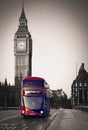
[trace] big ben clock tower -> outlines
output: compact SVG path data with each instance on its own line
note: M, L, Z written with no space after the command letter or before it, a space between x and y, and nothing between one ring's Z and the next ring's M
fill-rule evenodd
M19 24L17 32L15 33L14 40L14 48L15 64L15 86L19 86L20 88L22 78L27 76L31 76L32 74L32 39L30 34L28 30L27 21L24 10L24 6L22 9L21 15L19 19Z

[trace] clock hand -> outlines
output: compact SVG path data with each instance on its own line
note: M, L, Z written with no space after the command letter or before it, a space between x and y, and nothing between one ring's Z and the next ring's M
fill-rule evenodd
M23 47L25 46L21 45L19 46L23 46Z

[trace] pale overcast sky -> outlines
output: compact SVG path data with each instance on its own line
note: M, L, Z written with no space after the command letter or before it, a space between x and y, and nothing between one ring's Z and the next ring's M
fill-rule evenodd
M32 75L35 76L39 76L45 78L48 83L50 84L52 90L53 89L60 89L62 88L68 96L69 97L70 97L71 91L71 85L76 76L76 62L77 64L78 70L82 62L85 63L85 68L88 72L88 0L24 0L24 4L25 12L28 23L29 33L30 31L33 41L33 47L32 68ZM14 36L19 24L19 18L21 14L22 6L22 0L0 0L0 81L4 81L5 77L6 77L11 84L14 84Z

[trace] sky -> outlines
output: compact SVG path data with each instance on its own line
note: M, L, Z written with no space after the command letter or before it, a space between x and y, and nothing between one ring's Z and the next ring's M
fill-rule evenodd
M28 28L33 40L33 45L32 66L32 74L33 76L37 76L45 78L48 83L49 84L51 89L60 89L62 88L63 90L67 95L69 98L71 95L71 86L73 81L78 73L81 63L85 63L85 68L88 72L88 0L24 0L24 7L25 13L28 23ZM0 0L0 81L3 82L7 77L8 83L13 84L14 84L14 76L15 72L14 67L15 63L14 62L14 36L18 28L19 22L19 18L21 14L22 8L22 0Z

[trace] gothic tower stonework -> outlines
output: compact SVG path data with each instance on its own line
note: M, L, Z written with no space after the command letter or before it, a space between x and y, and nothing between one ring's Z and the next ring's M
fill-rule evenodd
M24 7L22 9L21 15L19 19L19 24L16 34L15 32L14 41L14 48L15 64L15 86L19 86L20 88L21 84L21 81L23 77L30 76L32 75L32 40L31 35L28 30L27 21L25 14Z
M82 63L77 76L75 80L73 82L71 88L71 92L72 98L71 96L72 101L72 105L73 107L77 106L88 105L88 73L85 69L84 67L84 63Z

